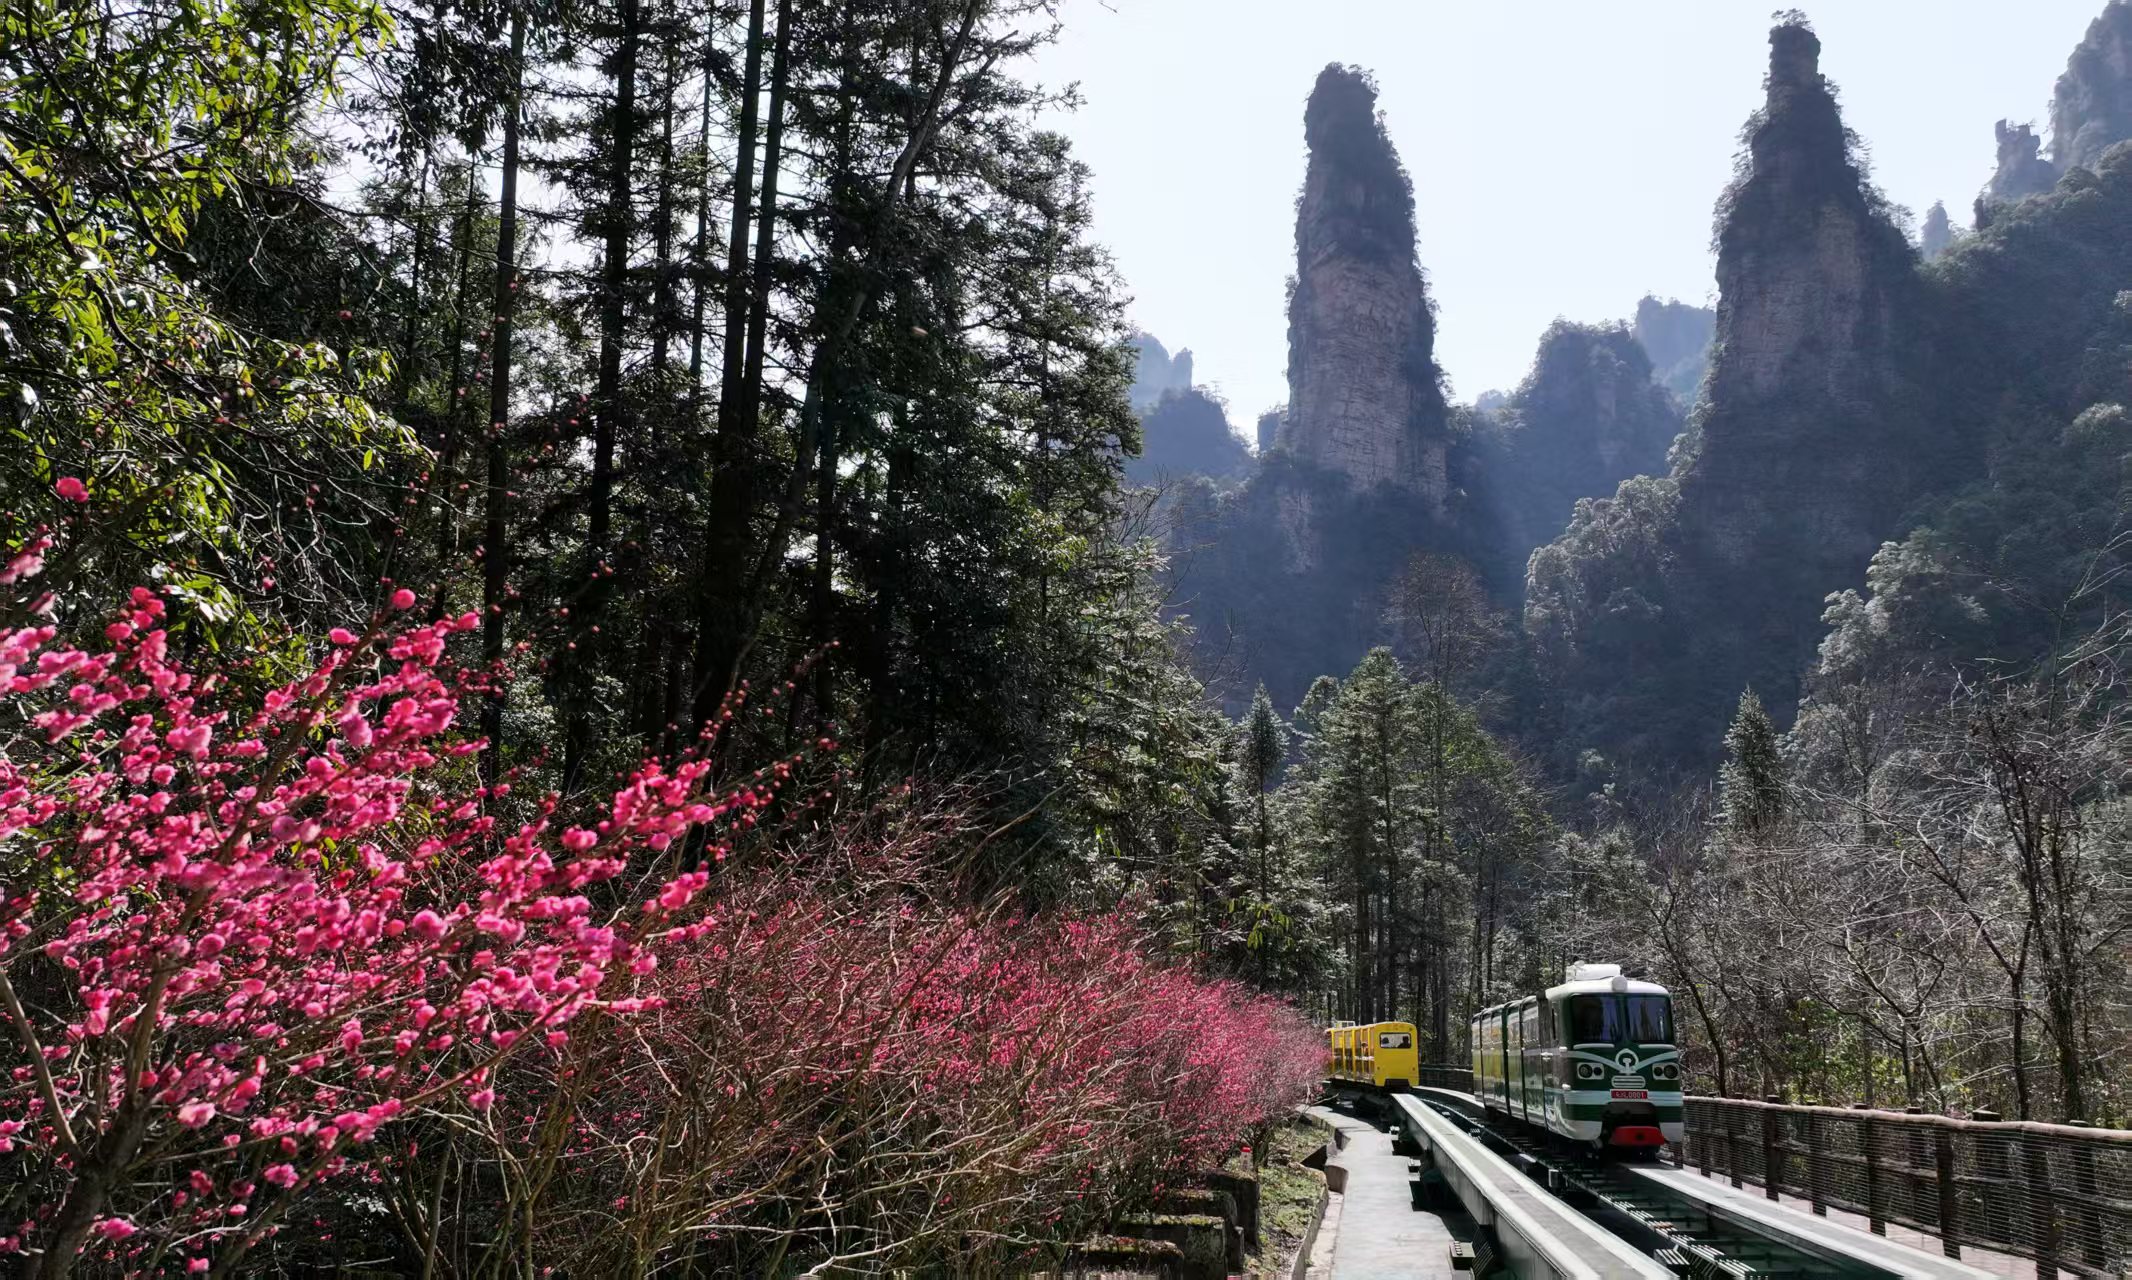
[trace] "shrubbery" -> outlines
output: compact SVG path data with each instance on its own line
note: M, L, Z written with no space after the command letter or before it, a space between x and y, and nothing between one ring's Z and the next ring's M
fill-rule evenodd
M953 1251L1035 1248L1092 1226L1123 1200L1217 1160L1299 1097L1321 1065L1317 1035L1286 1007L1157 961L1128 915L1027 917L966 901L937 869L962 835L952 814L906 802L726 861L719 836L800 811L780 795L797 760L714 795L705 757L642 766L588 826L563 823L547 799L514 827L493 816L519 802L471 783L473 743L453 736L460 697L481 683L448 665L446 644L475 619L338 631L310 675L254 698L173 656L160 597L137 589L94 651L66 646L49 625L0 633L0 1063L0 1251L32 1255L36 1274L64 1274L81 1258L118 1270L225 1272L242 1264L325 1265L388 1253L450 1273L503 1262L609 1275L678 1259L755 1269L804 1258L872 1268Z

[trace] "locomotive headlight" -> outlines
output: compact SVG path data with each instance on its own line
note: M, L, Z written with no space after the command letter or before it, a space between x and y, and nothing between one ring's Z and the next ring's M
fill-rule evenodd
M1677 1064L1669 1062L1653 1065L1650 1073L1654 1079L1671 1081L1679 1079L1679 1070Z
M1603 1077L1606 1072L1606 1068L1596 1063L1580 1062L1577 1065L1577 1076L1581 1079L1597 1079Z

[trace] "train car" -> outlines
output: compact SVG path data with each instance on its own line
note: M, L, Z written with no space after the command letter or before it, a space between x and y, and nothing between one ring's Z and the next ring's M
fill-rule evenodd
M1329 1056L1328 1074L1335 1082L1366 1084L1382 1090L1411 1089L1418 1077L1418 1053L1416 1027L1407 1022L1383 1022L1360 1025L1342 1022L1327 1029Z
M1624 976L1618 964L1572 964L1563 983L1541 993L1482 1010L1470 1021L1474 1091L1489 1111L1536 1126L1570 1140L1610 1150L1653 1152L1664 1143L1682 1141L1683 1111L1680 1070L1669 993L1664 986Z

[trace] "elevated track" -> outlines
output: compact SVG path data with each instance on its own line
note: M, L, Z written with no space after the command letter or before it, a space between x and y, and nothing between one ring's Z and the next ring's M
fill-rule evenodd
M1992 1273L1774 1204L1681 1171L1608 1159L1554 1144L1538 1133L1487 1115L1470 1093L1427 1087L1383 1096L1399 1136L1419 1157L1412 1172L1425 1183L1439 1183L1476 1225L1479 1240L1472 1266L1478 1277L1507 1276L1523 1280L1662 1280L1677 1276L1721 1280L1992 1280ZM1439 1259L1418 1260L1414 1275L1441 1275Z

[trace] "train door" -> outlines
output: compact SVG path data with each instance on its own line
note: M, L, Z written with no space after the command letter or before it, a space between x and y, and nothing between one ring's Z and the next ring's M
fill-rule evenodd
M1501 1056L1502 1048L1502 1016L1500 1008L1487 1010L1480 1023L1485 1044L1484 1055L1485 1077L1481 1084L1484 1104L1500 1108L1504 1105Z
M1530 1122L1542 1123L1544 1119L1544 1098L1543 1079L1545 1043L1541 1035L1538 1002L1527 1003L1520 1013L1521 1032L1520 1037L1523 1058L1521 1077L1524 1091L1523 1113Z
M1562 1074L1566 1069L1566 1055L1562 1052L1554 1005L1543 997L1539 1003L1540 1037L1543 1043L1541 1081L1543 1123L1553 1130L1564 1098L1562 1090L1567 1086Z
M1506 1107L1513 1116L1523 1117L1524 1093L1523 1082L1522 1026L1517 1008L1506 1010L1505 1025L1505 1043Z

